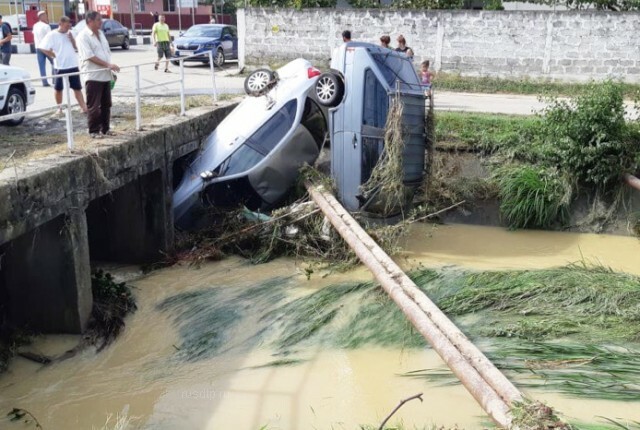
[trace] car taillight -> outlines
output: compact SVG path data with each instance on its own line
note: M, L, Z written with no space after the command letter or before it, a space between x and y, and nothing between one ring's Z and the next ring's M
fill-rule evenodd
M310 67L312 68L308 68L308 78L310 79L315 77L321 75L321 71L318 69L314 67Z

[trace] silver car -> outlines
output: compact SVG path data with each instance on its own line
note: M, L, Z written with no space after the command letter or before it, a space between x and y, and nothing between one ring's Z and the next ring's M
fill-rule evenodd
M323 111L314 96L315 85L321 73L306 60L296 59L274 72L260 68L245 79L245 89L251 97L247 97L229 114L207 138L198 154L186 170L174 194L173 205L175 223L180 227L189 228L199 218L203 208L211 205L220 206L243 205L252 210L271 208L278 204L285 196L296 180L299 168L305 163L313 164L318 157L327 132L327 122Z

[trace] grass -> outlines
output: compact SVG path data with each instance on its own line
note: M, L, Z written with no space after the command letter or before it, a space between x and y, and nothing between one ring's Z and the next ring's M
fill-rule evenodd
M588 84L580 83L572 83L557 81L550 81L530 79L520 79L516 80L491 77L474 77L462 76L458 74L438 73L434 79L434 86L437 90L463 92L482 93L504 93L530 95L569 96L575 96L589 93L589 88ZM640 91L640 85L634 84L621 83L626 98L634 98Z
M550 228L557 224L565 225L569 217L569 208L573 191L571 184L554 168L548 169L534 165L511 165L497 169L494 173L499 188L500 208L502 214L511 228Z

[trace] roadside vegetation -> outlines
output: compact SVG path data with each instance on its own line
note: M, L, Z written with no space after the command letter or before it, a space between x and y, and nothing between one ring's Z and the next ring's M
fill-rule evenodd
M571 206L579 195L585 195L607 207L605 217L610 216L622 201L626 189L620 179L625 172L635 174L640 171L640 122L626 120L623 99L623 89L619 84L608 82L601 84L592 84L588 92L569 100L552 99L547 109L533 117L523 117L477 114L445 113L438 114L436 132L439 148L449 150L467 150L482 153L490 172L484 186L494 189L500 201L502 216L512 228L557 228L566 226ZM441 199L447 184L447 178L435 172L435 181L429 185L432 200Z
M499 93L541 96L558 96L573 97L589 94L593 85L599 85L595 82L585 83L576 83L530 79L511 79L492 77L479 77L463 76L459 74L442 72L437 74L434 79L434 86L439 91L445 91L495 94ZM630 99L636 99L640 94L640 84L619 83L624 97Z

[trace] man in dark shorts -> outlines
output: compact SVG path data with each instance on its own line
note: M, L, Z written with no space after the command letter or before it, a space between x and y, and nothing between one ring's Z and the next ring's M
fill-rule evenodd
M76 52L76 47L75 40L70 30L71 26L70 18L62 16L59 21L59 25L58 29L48 33L38 48L46 55L54 60L55 74L79 73L79 64ZM68 77L70 87L74 92L75 97L83 113L87 113L87 108L83 97L81 81L79 75L73 75ZM58 108L57 115L61 115L62 111L62 103L64 83L64 78L59 77L54 80L55 98Z

